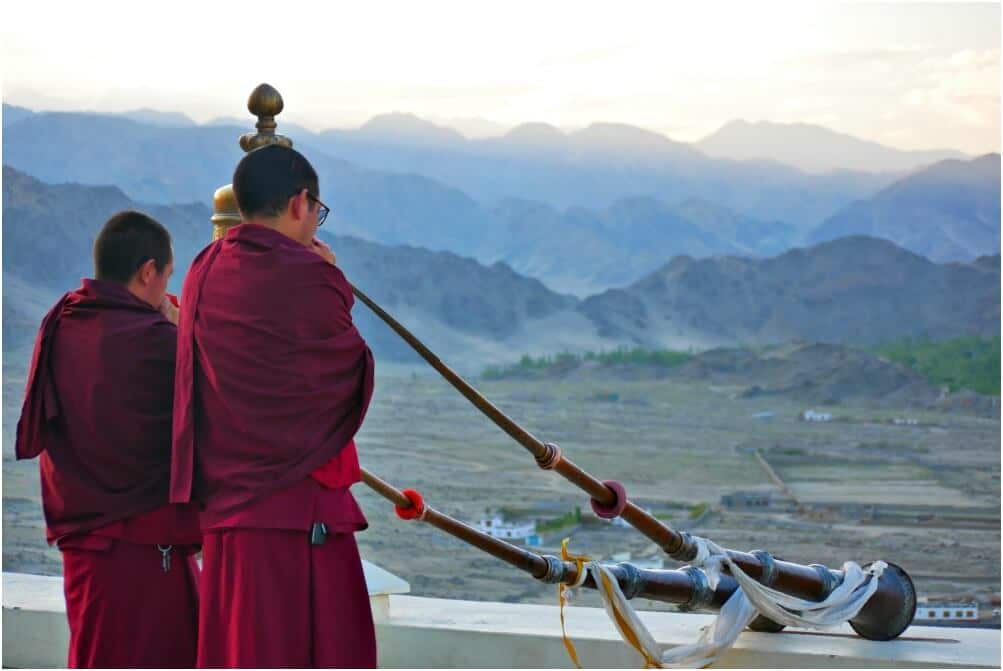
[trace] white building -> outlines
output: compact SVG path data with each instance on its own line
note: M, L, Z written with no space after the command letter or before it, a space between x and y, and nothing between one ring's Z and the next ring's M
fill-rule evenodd
M916 610L915 621L975 621L979 620L978 604L974 602L968 603L919 603Z
M800 417L803 421L814 422L832 422L832 414L825 412L817 412L812 409L807 409L801 413Z
M535 521L511 523L507 522L498 514L491 515L493 516L483 518L474 525L476 529L493 537L509 540L519 540L523 541L536 534L536 525Z

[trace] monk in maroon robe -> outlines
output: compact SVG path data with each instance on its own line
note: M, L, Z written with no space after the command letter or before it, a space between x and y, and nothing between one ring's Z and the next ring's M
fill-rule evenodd
M17 459L39 457L42 499L48 542L58 544L64 563L64 587L70 633L68 665L75 668L112 667L191 667L196 659L198 568L192 556L201 542L197 509L193 506L168 504L177 311L164 296L173 266L169 233L158 223L140 212L122 212L108 220L94 244L96 279L84 279L81 288L64 295L45 317L35 344L16 441Z
M274 144L248 153L235 170L233 186L244 223L204 250L191 266L183 287L176 377L171 502L201 502L204 541L198 660L199 667L375 667L375 637L367 590L354 534L368 525L348 488L361 477L353 436L361 425L373 391L374 362L370 350L351 321L352 292L330 249L313 238L328 209L319 202L317 174L301 154Z

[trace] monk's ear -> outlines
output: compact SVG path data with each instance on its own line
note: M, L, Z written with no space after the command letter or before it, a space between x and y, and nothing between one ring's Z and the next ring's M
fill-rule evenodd
M292 219L297 221L304 218L308 212L309 202L307 196L307 190L305 188L290 198L289 205L289 213Z
M154 259L151 258L142 264L137 272L138 278L142 284L149 284L156 277L157 273L156 263Z

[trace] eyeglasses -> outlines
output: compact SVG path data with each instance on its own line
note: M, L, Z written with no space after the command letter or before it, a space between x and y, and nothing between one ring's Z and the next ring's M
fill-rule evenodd
M307 192L307 197L318 204L318 227L323 225L330 211L330 209L320 201L320 199Z

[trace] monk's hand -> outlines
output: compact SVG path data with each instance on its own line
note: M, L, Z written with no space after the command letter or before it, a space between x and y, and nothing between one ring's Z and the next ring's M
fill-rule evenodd
M164 296L159 306L159 310L169 321L175 325L177 325L179 320L179 309L171 301L167 296Z
M336 255L330 247L315 237L312 241L310 249L331 264L336 266Z

